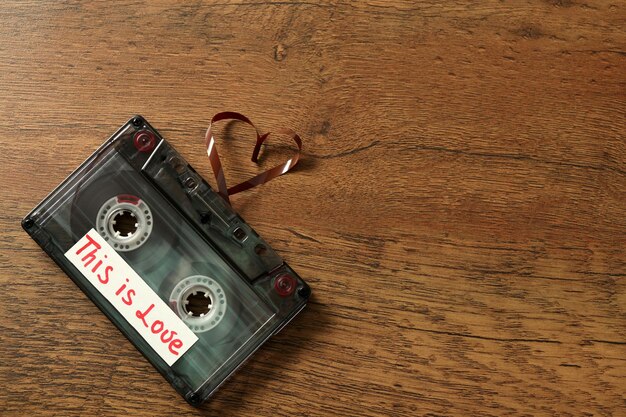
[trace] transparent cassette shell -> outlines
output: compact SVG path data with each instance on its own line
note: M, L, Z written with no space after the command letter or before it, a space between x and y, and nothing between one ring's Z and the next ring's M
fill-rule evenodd
M136 116L123 126L22 221L24 229L74 281L189 403L198 405L208 398L249 356L304 308L310 293L309 287L273 250L187 163L142 117ZM92 227L113 245L120 255L200 339L170 368L119 313L65 257L65 253Z

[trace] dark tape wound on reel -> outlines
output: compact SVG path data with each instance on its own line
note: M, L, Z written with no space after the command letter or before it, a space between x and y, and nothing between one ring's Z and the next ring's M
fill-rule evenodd
M169 224L160 216L158 211L141 197L145 193L140 186L142 179L135 171L123 171L112 175L99 178L80 188L76 196L70 221L72 231L78 236L82 236L93 226L96 231L140 273L149 274L158 268L171 269L164 260L177 240L177 236L173 231L177 224Z

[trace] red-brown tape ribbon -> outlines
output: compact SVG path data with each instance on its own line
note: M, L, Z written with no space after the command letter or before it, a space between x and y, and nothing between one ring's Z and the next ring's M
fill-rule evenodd
M218 193L230 204L229 196L249 189L261 184L265 183L277 177L286 173L296 165L299 159L302 148L302 140L293 130L284 128L277 130L277 133L286 135L291 137L297 145L298 149L294 155L287 161L232 187L228 188L222 166L219 157L212 130L212 127L215 122L226 120L237 120L248 124L254 128L256 132L256 141L251 160L257 164L261 146L272 132L261 134L256 126L245 116L236 112L221 112L214 115L206 132L205 141L208 156L218 187Z

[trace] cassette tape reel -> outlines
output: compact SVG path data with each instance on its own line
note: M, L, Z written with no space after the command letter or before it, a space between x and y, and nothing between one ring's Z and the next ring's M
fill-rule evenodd
M80 187L74 198L70 220L72 233L81 237L94 225L97 232L118 252L123 252L126 259L138 272L145 273L160 267L166 270L171 267L172 259L167 255L171 247L177 244L178 236L174 232L179 221L170 219L166 221L161 215L159 210L154 210L142 197L141 182L145 180L136 172L127 169L97 178ZM154 231L155 237L151 236Z
M310 294L309 287L272 249L186 162L143 118L137 116L129 121L23 220L22 226L146 357L192 405L198 405L208 398L246 359L304 308Z

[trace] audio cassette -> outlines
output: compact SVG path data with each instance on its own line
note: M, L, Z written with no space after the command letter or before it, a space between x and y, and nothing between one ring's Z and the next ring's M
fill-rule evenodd
M304 308L310 295L310 288L256 232L235 212L221 193L214 190L144 118L136 115L124 125L29 214L22 221L23 228L189 403L196 407L204 401L266 341L275 334Z

